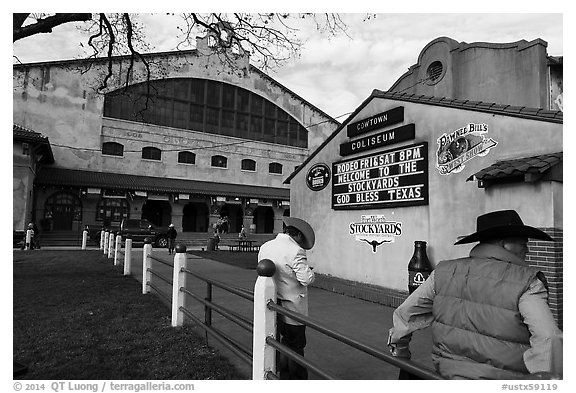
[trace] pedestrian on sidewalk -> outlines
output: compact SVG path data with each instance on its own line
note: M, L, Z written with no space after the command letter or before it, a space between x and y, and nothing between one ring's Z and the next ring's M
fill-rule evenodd
M245 226L243 225L242 224L241 231L239 233L239 239L242 240L246 239L247 235L246 234Z
M265 243L261 246L258 256L258 261L265 259L273 261L276 266L276 271L273 277L276 285L278 304L287 309L308 317L308 285L314 281L314 273L308 263L305 251L312 248L315 242L315 234L311 226L304 220L292 217L283 217L284 226L284 233L278 234L276 238ZM306 343L306 326L299 322L278 314L277 325L280 342L303 356ZM307 368L279 353L278 362L278 371L280 379L295 379L304 380L309 378Z
M173 224L171 223L169 226L167 233L168 241L168 250L170 255L174 252L175 244L175 240L177 236L177 232L175 229Z
M432 325L433 342L432 359L439 374L448 379L536 379L540 377L562 377L562 333L555 323L547 301L548 296L547 283L543 273L537 269L529 266L526 260L528 238L553 241L551 237L539 229L524 224L515 210L501 210L478 216L476 232L459 240L454 244L464 244L479 242L470 252L469 257L440 262L425 282L420 286L393 312L393 327L389 332L388 343L394 356L410 358L409 344L412 332Z

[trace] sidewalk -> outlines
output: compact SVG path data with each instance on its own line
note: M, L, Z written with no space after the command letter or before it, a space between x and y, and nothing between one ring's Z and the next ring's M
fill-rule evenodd
M394 308L338 294L311 286L309 290L309 315L311 319L333 330L362 343L373 346L383 351L387 351L386 343L388 331L392 324L392 315ZM393 380L398 378L399 369L307 327L307 346L305 350L305 356L329 373L339 379L350 380ZM241 268L187 254L187 269L225 283L253 291L257 275L256 271ZM213 286L213 302L232 310L252 320L253 316L252 303ZM411 346L412 360L430 369L433 368L430 358L431 346L431 333L429 329L413 334ZM237 340L244 346L252 349L251 334L213 311L211 325ZM250 378L251 368L213 338L208 336L209 345L214 346ZM135 249L133 253L132 275L141 282L142 278L142 249ZM206 283L188 275L187 289L204 297L206 293ZM186 307L204 321L204 307L188 296ZM171 267L153 261L153 269L157 270L167 277L172 277ZM166 249L154 249L154 256L168 262L172 260ZM170 286L154 276L152 282L167 294L171 293ZM317 379L313 373L309 379ZM199 333L204 334L202 329L198 327Z

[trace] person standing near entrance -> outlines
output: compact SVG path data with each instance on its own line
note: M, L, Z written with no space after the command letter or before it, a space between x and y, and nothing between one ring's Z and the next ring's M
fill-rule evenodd
M28 230L31 230L31 241L30 248L31 250L36 249L40 249L39 232L39 230L36 224L32 222L31 221L28 225Z
M278 304L287 309L308 316L308 292L307 287L313 282L315 277L312 269L308 264L306 252L314 246L315 240L314 230L307 222L301 219L292 217L283 217L284 225L284 233L278 234L276 238L265 243L261 246L258 256L258 261L265 259L272 260L277 268L273 278L276 285ZM299 322L278 314L277 323L280 342L303 356L306 343L305 325ZM281 379L308 379L307 369L291 359L279 354L278 363L278 372Z
M455 244L479 242L470 252L469 257L440 262L425 282L420 286L393 312L393 327L389 332L388 343L394 356L410 358L409 344L412 332L432 325L433 342L432 359L439 374L448 379L537 379L539 373L548 373L554 378L562 375L562 333L556 324L547 301L548 293L546 280L542 272L530 266L526 260L528 238L553 241L551 237L539 229L525 225L515 210L501 210L482 215L477 218L477 232L459 239Z
M170 224L167 232L168 242L168 250L170 255L174 252L175 244L175 240L177 236L177 232L175 229L173 224Z

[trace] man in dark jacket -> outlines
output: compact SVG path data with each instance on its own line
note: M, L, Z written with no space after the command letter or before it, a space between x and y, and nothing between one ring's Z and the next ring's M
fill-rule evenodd
M558 329L547 302L548 293L546 280L542 272L528 265L526 259L528 238L553 241L547 234L535 228L525 225L515 210L502 210L478 216L476 232L459 240L455 244L479 242L471 251L469 257L440 262L426 281L395 310L388 340L392 354L399 357L410 358L409 343L412 332L431 325L433 340L432 359L439 374L448 379L517 379L530 378L530 374L546 373L556 378L562 374L562 332Z

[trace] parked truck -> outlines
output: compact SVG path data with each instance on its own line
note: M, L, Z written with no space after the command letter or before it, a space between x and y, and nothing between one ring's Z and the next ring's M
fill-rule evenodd
M115 235L118 231L124 239L126 235L130 235L134 243L143 243L145 238L151 238L153 245L160 248L166 248L168 243L168 235L167 237L168 227L157 226L145 219L123 219L120 225L120 228L114 227L110 228ZM100 239L100 233L101 229L90 230L90 238L99 243Z

